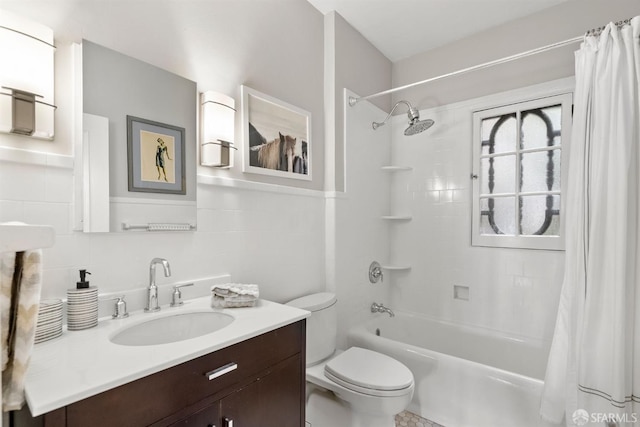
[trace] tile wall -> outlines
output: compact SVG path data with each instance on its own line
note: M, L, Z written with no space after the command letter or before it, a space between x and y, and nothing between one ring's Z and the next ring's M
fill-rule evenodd
M122 233L88 234L73 232L73 160L37 164L0 160L0 221L19 220L24 222L53 224L56 230L56 246L45 251L44 297L61 297L76 280L78 268L86 268L93 273L90 281L105 293L144 287L148 280L148 262L155 256L169 259L174 277L165 280L178 282L227 273L236 281L260 283L263 297L280 302L325 288L339 293L339 323L342 331L370 316L368 308L373 301L384 303L393 309L414 312L444 320L473 325L533 339L549 340L553 331L563 271L563 252L470 247L471 111L504 100L506 95L493 97L422 111L422 117L435 119L436 126L412 138L401 135L406 123L404 114L394 119L393 125L371 130L371 121L384 119L385 113L365 102L346 110L347 193L325 197L324 192L288 193L268 187L245 188L198 183L198 231L189 233ZM391 265L411 265L410 271L386 271L384 284L370 284L366 273L372 260ZM391 164L413 167L411 171L386 173L380 167ZM468 300L453 298L455 285L468 288ZM384 221L382 215L412 215L411 221ZM514 94L522 97L541 88L530 88Z
M346 108L345 152L346 164L346 192L327 200L328 287L338 294L338 345L344 348L346 331L351 327L374 315L369 311L373 301L388 305L390 300L390 276L385 271L384 282L373 284L368 279L369 264L375 260L385 265L389 258L389 226L381 217L388 214L390 183L388 175L380 169L390 162L390 126L384 126L375 131L371 127L372 120L382 121L387 114L366 101L355 106Z
M73 231L73 160L67 157L62 167L0 160L0 220L54 225L56 235L55 247L44 250L43 298L64 297L67 288L75 286L78 268L86 268L91 272L90 281L105 293L145 287L148 282L149 261L155 256L169 259L172 269L172 278L157 277L160 284L181 282L229 273L234 281L261 284L262 297L281 302L325 288L324 246L324 194L318 191L302 195L283 192L268 186L264 189L242 189L223 186L198 184L198 228L196 232L151 233L147 232L83 233Z
M434 119L436 124L429 130L410 138L401 134L407 124L404 116L394 119L392 151L393 164L412 167L413 171L397 173L392 177L391 204L398 213L412 215L412 221L397 222L391 225L390 240L391 259L398 264L411 264L411 272L395 275L391 292L393 307L439 319L473 325L517 336L548 342L552 338L563 275L564 251L552 251L471 247L471 223L472 111L516 99L527 99L563 86L570 87L570 82L562 81L457 104L421 111L421 117ZM455 285L468 289L468 299L454 299Z

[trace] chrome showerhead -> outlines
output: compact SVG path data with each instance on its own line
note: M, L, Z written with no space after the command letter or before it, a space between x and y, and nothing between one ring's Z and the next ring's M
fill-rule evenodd
M389 114L387 116L382 122L373 122L372 126L375 131L379 127L384 125L391 116L400 103L403 103L407 105L409 109L408 110L407 115L409 119L409 126L404 132L404 136L409 136L414 135L423 131L431 127L434 123L434 121L430 119L423 120L419 120L419 111L411 106L409 102L402 100L396 103Z
M411 121L408 126L404 133L405 136L409 136L417 134L431 127L435 122L429 118L424 120L419 120Z

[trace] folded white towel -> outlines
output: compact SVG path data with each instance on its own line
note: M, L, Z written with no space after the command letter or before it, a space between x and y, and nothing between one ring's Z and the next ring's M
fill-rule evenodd
M216 285L211 288L212 294L212 306L217 308L242 307L250 307L254 306L259 297L259 290L258 285L252 284L227 283L227 284Z
M213 308L231 308L248 307L252 307L256 305L257 299L253 298L249 300L243 301L233 299L225 298L215 295L212 296L211 304Z
M256 298L259 298L259 289L258 285L254 284L227 283L227 284L214 285L211 290L215 294L222 297L227 297L248 296Z

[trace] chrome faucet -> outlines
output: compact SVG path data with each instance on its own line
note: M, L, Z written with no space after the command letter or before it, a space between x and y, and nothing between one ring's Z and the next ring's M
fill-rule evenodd
M386 307L382 304L379 304L374 302L371 306L371 312L374 313L378 312L379 313L387 313L391 316L389 317L394 317L395 315L392 310Z
M158 289L156 285L155 274L155 266L160 263L164 269L165 278L171 276L171 272L169 263L166 259L160 258L153 258L150 264L150 277L149 286L147 289L147 301L146 306L144 310L146 312L152 312L159 311L160 307L158 303Z

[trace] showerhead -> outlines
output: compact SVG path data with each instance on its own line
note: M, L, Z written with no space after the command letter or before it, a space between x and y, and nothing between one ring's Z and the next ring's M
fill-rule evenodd
M414 135L423 131L431 127L435 122L430 119L423 120L419 120L419 111L411 106L409 102L401 100L396 103L389 114L387 116L382 122L373 122L372 126L375 131L379 127L384 125L391 116L400 103L403 103L407 105L409 109L407 113L409 120L409 124L408 128L404 132L404 136L409 136Z
M429 118L424 120L417 120L410 122L406 130L405 128L404 135L409 136L417 134L431 127L435 122Z

